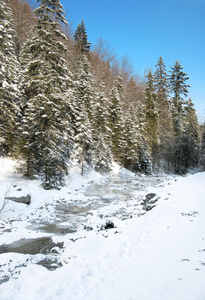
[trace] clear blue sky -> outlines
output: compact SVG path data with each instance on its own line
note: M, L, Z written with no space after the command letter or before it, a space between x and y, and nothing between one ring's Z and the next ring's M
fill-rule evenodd
M67 15L67 19L74 31L80 22L84 20L89 40L94 45L101 36L103 40L109 43L118 57L128 56L138 74L143 75L150 67L154 72L156 62L161 54L168 70L174 65L177 59L184 68L184 72L188 73L190 79L188 83L191 85L189 96L191 97L200 118L200 121L205 120L205 0L101 0L61 0Z

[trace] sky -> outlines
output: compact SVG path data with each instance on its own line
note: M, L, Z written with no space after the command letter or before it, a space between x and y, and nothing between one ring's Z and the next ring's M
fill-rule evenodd
M186 82L192 87L189 90L189 95L194 103L200 122L205 121L205 78L204 74L205 68L205 0L102 0L60 0L66 12L67 21L71 25L74 32L80 22L84 20L89 41L94 45L101 38L111 46L118 58L127 56L136 72L139 76L143 76L150 68L154 73L156 64L160 56L162 56L168 72L174 65L177 59L184 68L183 71L188 74L190 79Z

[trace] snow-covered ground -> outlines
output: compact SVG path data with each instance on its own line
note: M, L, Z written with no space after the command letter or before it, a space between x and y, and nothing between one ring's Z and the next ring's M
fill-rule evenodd
M110 175L103 176L93 171L88 172L84 177L80 177L80 170L75 166L68 177L66 186L59 191L46 191L41 188L38 180L30 181L22 178L20 174L14 172L16 162L8 159L0 159L0 208L5 204L0 214L0 300L42 299L97 300L168 300L205 300L205 172L183 177L169 176L140 176L115 166ZM31 194L31 202L29 206L8 200L4 203L4 197L24 195Z

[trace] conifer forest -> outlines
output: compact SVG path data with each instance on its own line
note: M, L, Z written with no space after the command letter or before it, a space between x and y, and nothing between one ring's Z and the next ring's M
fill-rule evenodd
M66 20L64 10L59 0L37 0L38 6L34 10L27 1L15 0L0 0L0 155L13 157L21 161L24 176L32 179L40 175L44 189L60 188L64 183L64 178L69 172L69 163L75 159L81 167L82 176L88 166L101 173L108 172L114 162L134 172L149 174L153 172L170 172L178 174L185 174L191 168L205 167L205 133L203 125L199 125L192 100L189 96L190 79L179 60L168 70L162 57L160 55L154 71L149 70L144 79L137 75L131 68L127 59L118 60L105 42L101 38L96 46L90 44L85 24L83 20L72 34Z

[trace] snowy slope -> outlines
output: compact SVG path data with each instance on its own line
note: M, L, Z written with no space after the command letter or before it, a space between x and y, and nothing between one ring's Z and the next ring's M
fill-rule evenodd
M120 209L134 208L129 202L111 203L109 207L103 206L92 211L87 217L86 223L94 229L89 232L80 227L78 232L61 236L54 236L53 239L64 242L65 248L61 255L62 267L54 271L50 271L40 265L28 264L16 279L11 279L0 286L0 300L9 300L37 299L46 300L60 299L79 300L126 300L130 299L149 300L205 300L205 173L199 173L183 177L177 177L167 180L162 185L146 187L144 191L140 192L142 196L152 192L156 193L159 198L154 208L145 212L140 217L135 213L130 213L130 218L121 219L117 216L111 215L116 228L105 230L98 230L100 222L106 222L99 216L107 214L119 205ZM78 173L72 177L73 187L69 189L70 199L81 196L86 203L85 186L97 175L91 174L78 187L80 194L76 194L76 187L79 182ZM0 254L1 265L10 258L9 254ZM98 177L98 183L103 182L106 178ZM30 207L25 210L25 215L29 216ZM18 259L22 260L22 255L15 254ZM2 240L7 235L1 234ZM0 178L5 182L8 178ZM26 224L22 217L22 224ZM36 195L38 189L36 184Z

